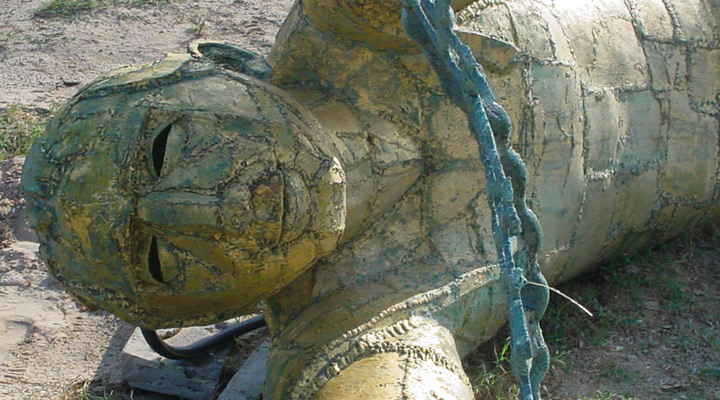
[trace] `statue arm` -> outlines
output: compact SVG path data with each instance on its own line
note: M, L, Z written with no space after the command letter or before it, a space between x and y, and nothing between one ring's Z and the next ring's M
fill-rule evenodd
M449 369L443 366L439 366L431 359L423 359L415 357L411 354L402 354L394 352L376 354L356 362L325 384L311 400L335 400L340 399L355 400L378 399L413 399L417 398L470 400L474 399L473 392L467 378L461 369Z
M294 377L282 377L279 381L292 382L289 386L272 385L265 387L274 393L266 393L267 398L283 398L325 400L345 399L349 400L382 399L400 400L421 398L428 399L450 398L461 400L474 400L472 387L462 368L461 363L452 333L445 327L432 320L418 317L412 317L381 328L376 329L349 340L341 347L330 351L327 357L305 359L308 363L301 374ZM296 370L292 366L285 371ZM288 361L292 364L297 358Z

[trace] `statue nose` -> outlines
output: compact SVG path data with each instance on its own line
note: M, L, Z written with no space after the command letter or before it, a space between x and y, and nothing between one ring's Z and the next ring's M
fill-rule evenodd
M152 193L138 199L137 216L140 220L149 224L165 228L184 230L209 229L222 229L226 222L223 217L223 201L218 197L178 191L179 192L168 192ZM236 218L244 213L234 212ZM233 208L237 209L238 203Z
M278 173L255 180L249 184L238 184L227 188L217 196L204 195L181 190L154 192L139 198L137 205L137 218L151 226L162 229L169 229L188 233L217 232L233 235L250 235L267 243L276 243L282 231L283 207L283 190L282 179Z

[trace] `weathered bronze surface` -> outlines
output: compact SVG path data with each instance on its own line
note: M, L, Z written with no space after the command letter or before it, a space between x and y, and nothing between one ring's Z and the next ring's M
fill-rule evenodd
M332 1L302 0L293 7L268 61L275 72L266 79L259 60L218 45L204 57L172 56L156 64L117 71L83 89L58 116L28 157L23 181L34 227L38 230L47 263L68 289L88 304L106 308L144 327L199 324L251 311L263 299L273 341L265 399L473 398L459 358L493 334L506 318L493 247L482 167L464 115L446 98L422 52L402 32L399 0ZM720 216L718 174L720 97L720 4L717 0L588 0L566 1L454 1L459 33L486 68L497 98L516 125L512 141L530 169L529 199L545 231L539 261L551 284L570 279L613 254L666 238Z

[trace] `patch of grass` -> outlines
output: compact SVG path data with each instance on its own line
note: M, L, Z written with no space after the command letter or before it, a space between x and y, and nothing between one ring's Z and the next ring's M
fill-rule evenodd
M113 0L109 2L113 5L136 6L144 7L145 6L154 6L159 5L166 4L170 2L170 0Z
M607 341L615 329L634 326L640 323L647 312L647 302L654 301L662 311L677 315L692 306L692 301L683 289L683 283L677 279L678 265L666 244L664 248L646 248L629 255L622 255L609 262L602 265L585 277L565 285L561 289L593 313L594 317L590 318L571 303L558 296L551 296L550 304L542 322L546 340L551 348L561 351L574 347L580 340L592 346L599 346ZM616 303L619 297L625 305L624 310L613 310L608 304Z
M465 369L468 373L477 399L512 400L518 399L519 391L514 376L511 371L510 362L510 340L506 327L497 335L465 360L466 367Z
M699 375L702 377L714 380L718 382L720 382L720 366L714 366L712 367L708 367L701 369Z
M477 376L473 379L472 384L474 389L475 395L477 399L512 400L518 399L519 389L512 374L508 372L500 374L492 370L481 370Z
M3 34L0 37L0 53L7 51L15 44L23 42L27 40L28 35L19 27L15 24L12 23L5 25Z
M28 110L16 105L14 105L9 108L4 110L0 109L0 161L3 161L14 156L26 154L29 150L34 139L38 137L43 131L46 124L50 116L49 112L42 113L35 111Z
M124 400L129 398L124 395L117 395L114 391L106 392L105 391L101 394L94 394L87 392L83 394L82 400Z
M132 400L133 396L125 388L118 389L118 390L101 387L92 389L93 383L86 381L77 381L59 390L57 400Z
M604 391L598 391L596 395L592 397L584 397L577 400L635 400L631 397L629 397L602 390Z
M36 10L34 15L43 18L74 18L83 13L91 11L98 8L112 6L154 6L169 3L171 0L49 0Z
M717 333L718 309L718 292L715 288L720 281L717 257L720 252L720 232L698 232L687 234L661 246L642 249L630 255L621 255L580 279L561 286L560 290L590 310L595 317L589 317L571 303L559 296L551 296L550 306L542 321L544 336L551 350L551 368L544 386L549 394L581 400L627 400L653 398L657 388L648 382L666 379L672 374L683 377L682 383L693 382L698 383L673 389L687 398L720 399L720 369L717 365L720 352L720 337ZM485 364L468 365L466 369L478 393L477 398L510 399L510 388L515 384L508 366L497 366L500 359L494 349L501 343L494 339L495 345L485 346L465 359L484 358ZM587 377L578 383L568 383L579 376ZM495 389L480 388L479 385L497 385ZM504 338L508 332L500 331L499 337Z
M604 343L610 335L613 327L617 322L619 316L609 311L602 303L603 287L599 285L568 285L561 290L577 301L593 313L593 318L586 314L575 305L560 296L551 296L551 300L547 311L541 322L546 342L554 350L562 352L574 347L581 340L593 346L598 346Z
M90 11L98 6L98 2L95 0L51 0L46 2L34 12L35 16L46 18L61 17L67 18L76 16L80 13Z
M610 360L604 367L601 371L600 374L601 377L618 381L626 381L631 377L631 373L627 371L627 369L618 363L614 360Z
M197 15L192 17L190 21L192 25L188 32L197 37L202 37L205 29L206 24L206 20L205 16L201 15Z

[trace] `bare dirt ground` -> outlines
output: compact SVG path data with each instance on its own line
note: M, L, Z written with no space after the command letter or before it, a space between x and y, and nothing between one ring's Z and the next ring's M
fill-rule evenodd
M49 110L75 93L79 87L101 74L125 65L151 62L173 52L184 52L188 43L199 38L225 39L261 53L268 51L292 1L236 0L154 2L152 6L124 2L95 8L68 18L39 17L35 12L44 5L42 0L3 0L0 8L0 109L18 106L33 110ZM22 159L17 158L3 164L0 174L0 400L46 399L90 399L83 387L94 381L93 387L116 387L122 378L117 369L119 353L133 328L111 316L89 311L69 298L47 273L37 257L38 246L24 219L22 196L18 189Z
M593 319L584 316L567 302L555 299L545 321L546 334L553 350L553 367L546 384L547 399L671 399L720 400L720 238L708 232L699 239L686 240L604 268L584 280L563 288L597 314ZM183 52L188 42L201 38L227 40L266 54L293 0L107 1L89 11L81 12L69 18L53 18L35 13L44 3L40 0L2 0L0 16L0 109L18 105L29 110L49 110L76 92L78 87L100 74L121 66L153 61L170 52ZM23 158L3 161L0 171L0 400L48 399L53 400L127 399L133 397L123 388L117 367L118 354L133 329L129 325L102 313L90 312L69 298L48 274L37 257L38 246L24 219L22 194L17 190ZM510 399L514 390L509 376L502 334L466 360L480 399ZM116 394L101 393L112 389Z
M274 38L293 0L268 1L260 0L219 0L197 1L182 0L172 1L134 0L137 4L158 3L152 6L111 5L80 13L71 18L39 18L35 12L43 4L43 0L4 0L0 9L0 79L3 89L0 99L0 107L16 103L32 107L48 107L74 94L80 84L85 83L101 74L122 66L154 61L169 53L185 52L187 44L199 38L223 39L240 44L250 50L266 53L274 42Z

